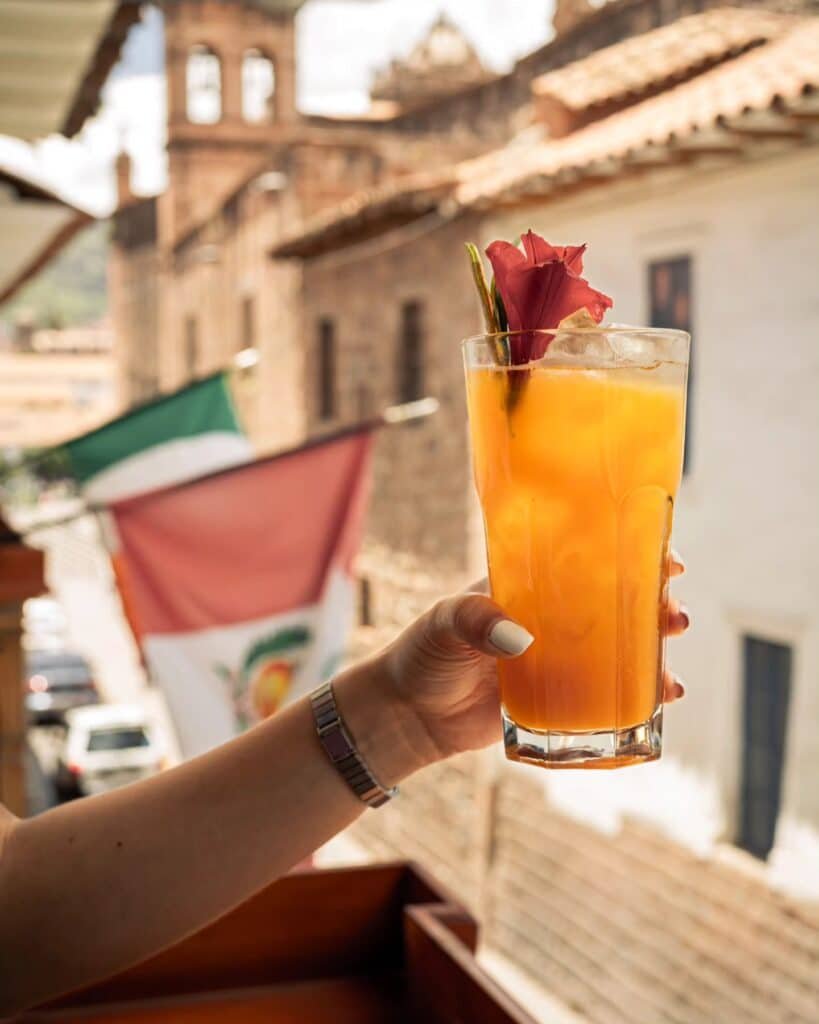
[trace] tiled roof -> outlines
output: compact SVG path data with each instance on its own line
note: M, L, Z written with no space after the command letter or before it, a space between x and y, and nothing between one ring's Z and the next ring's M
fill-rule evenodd
M776 39L562 138L531 144L520 142L458 165L434 177L414 177L400 184L360 193L308 223L303 232L278 246L274 256L307 257L412 220L437 208L452 213L460 209L488 207L526 197L553 195L568 187L609 181L650 164L670 164L699 152L740 156L773 137L797 143L817 132L819 76L819 18L798 19Z
M357 192L341 203L312 217L299 234L278 244L271 254L278 258L298 257L315 245L330 248L346 237L350 226L355 225L357 238L384 230L398 222L406 222L433 211L452 191L457 182L455 167L437 174L414 175L398 186L394 182Z
M474 754L434 766L402 786L402 798L356 824L352 833L375 857L407 857L418 861L481 915L483 941L529 973L535 982L590 1024L815 1024L819 1019L819 907L780 894L769 886L762 866L740 850L725 847L700 857L648 826L627 818L621 830L610 835L565 815L544 800L540 781L532 770L502 769L489 798L482 789L486 776Z
M534 94L551 96L570 109L577 110L613 101L629 95L639 95L658 84L688 77L697 70L740 53L750 47L780 37L794 22L794 17L763 10L732 8L718 8L689 16L662 27L604 48L583 59L539 77L533 84Z
M819 1019L819 909L772 891L761 869L740 851L726 850L722 856L702 859L647 827L629 821L617 836L605 836L546 807L537 816L537 828L522 825L520 810L538 798L534 785L528 798L517 780L503 784L497 806L495 884L486 937L527 969L553 994L580 1011L593 1024L626 1020L638 1024L813 1024Z
M770 133L811 132L809 124L798 121L799 110L816 110L816 91L819 86L819 19L802 20L776 40L710 70L693 79L562 138L533 147L511 160L503 150L461 165L455 195L461 206L511 200L518 194L548 192L562 184L576 184L582 178L610 177L624 171L630 163L669 162L696 149L740 151L760 138L770 139Z

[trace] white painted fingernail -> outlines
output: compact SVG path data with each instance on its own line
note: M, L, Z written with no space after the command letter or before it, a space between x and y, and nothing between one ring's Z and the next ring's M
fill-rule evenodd
M501 653L512 656L518 656L525 652L534 641L534 637L522 626L508 619L503 619L494 624L489 634L489 641Z

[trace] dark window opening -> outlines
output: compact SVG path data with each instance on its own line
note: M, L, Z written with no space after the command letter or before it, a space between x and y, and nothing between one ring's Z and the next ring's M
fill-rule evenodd
M423 325L423 305L418 301L408 301L402 305L401 312L400 340L398 352L398 399L400 403L412 402L424 397L424 348Z
M96 730L90 733L87 748L88 752L114 751L149 746L149 739L144 729L140 727L124 727Z
M652 327L675 329L691 332L692 318L691 295L691 259L688 255L649 263L649 322ZM687 421L684 452L683 473L689 472L691 460L693 363L689 363L687 399Z
M319 322L318 331L319 353L318 352L319 372L319 417L323 420L332 419L336 414L336 396L335 383L336 369L335 365L336 357L335 326L334 322L328 318L322 318Z
M241 198L240 194L233 194L225 203L222 210L223 216L227 225L233 230L239 224L241 212Z
M359 624L362 626L374 626L372 606L372 590L370 578L362 577L359 580Z
M786 730L791 687L792 651L791 647L746 635L743 639L743 664L744 684L743 707L743 742L738 846L765 860L773 846L780 803L785 752Z

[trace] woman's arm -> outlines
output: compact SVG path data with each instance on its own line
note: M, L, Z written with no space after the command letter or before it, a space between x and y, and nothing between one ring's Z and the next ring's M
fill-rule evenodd
M6 812L0 830L0 1016L110 974L156 952L218 917L291 867L356 818L365 807L342 780L318 742L308 699L304 699L231 742L161 775L107 794L73 802L29 820L17 821ZM376 659L342 675L334 682L338 705L371 769L384 785L393 785L433 756L428 739L384 678L382 663Z

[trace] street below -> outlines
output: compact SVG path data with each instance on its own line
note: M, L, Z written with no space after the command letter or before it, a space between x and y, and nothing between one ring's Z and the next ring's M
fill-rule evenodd
M59 500L38 506L36 513L18 510L14 518L14 527L25 535L28 543L46 552L46 578L50 594L58 601L66 616L64 648L83 655L91 665L101 700L110 704L126 704L140 706L156 730L169 765L180 760L174 731L162 693L149 684L136 644L125 619L96 518L76 500ZM28 733L30 752L28 779L31 813L38 813L56 802L53 778L65 735L65 727L58 725L30 726Z

